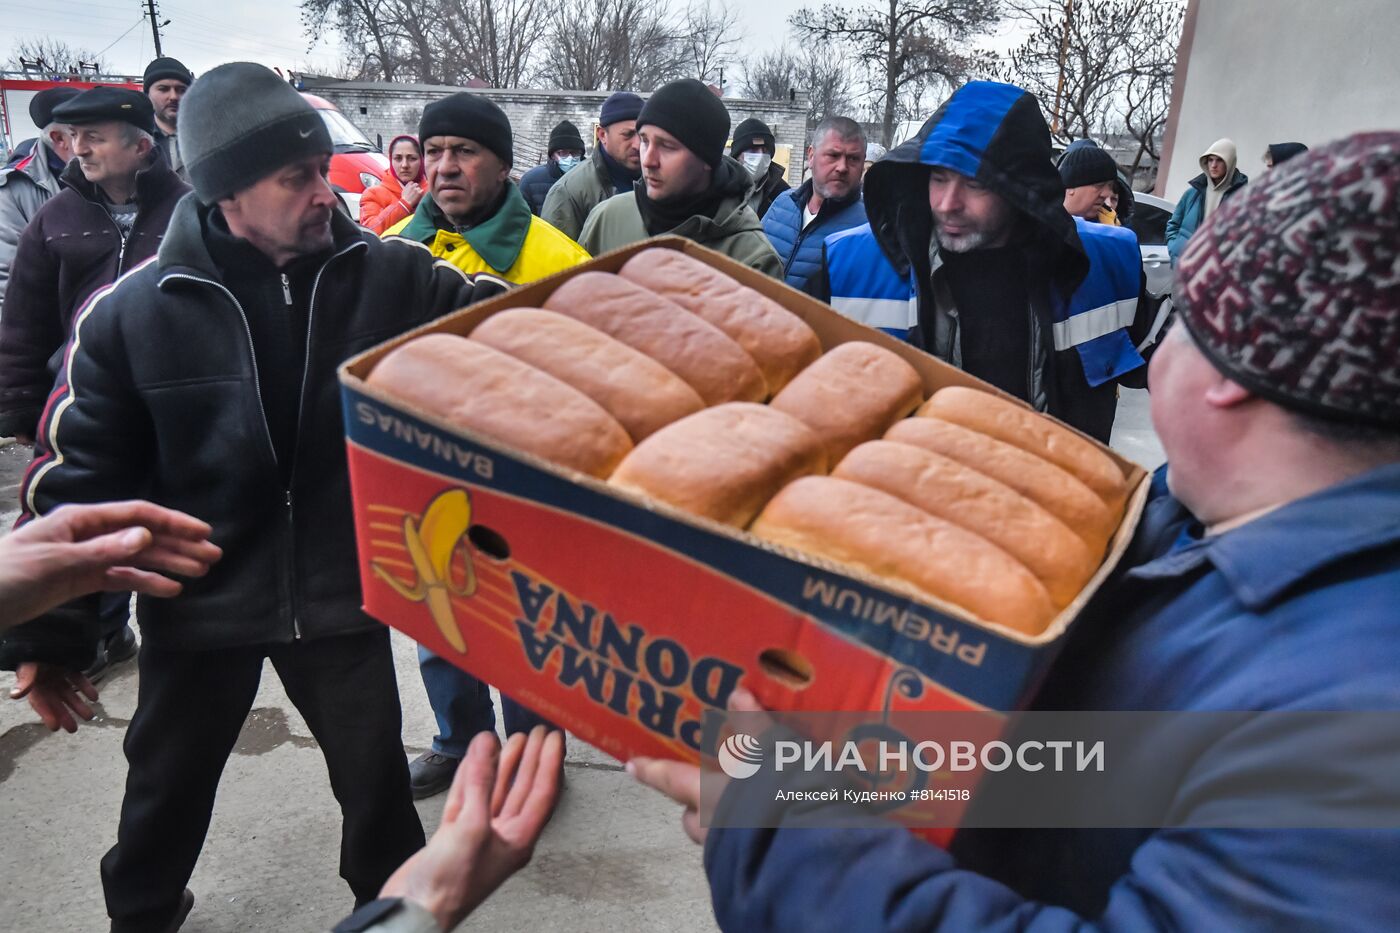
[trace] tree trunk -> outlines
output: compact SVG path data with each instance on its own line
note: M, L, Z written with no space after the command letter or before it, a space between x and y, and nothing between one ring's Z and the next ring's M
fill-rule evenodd
M888 39L886 65L886 82L882 132L882 143L888 150L893 144L895 107L897 88L897 77L896 70L898 61L897 30L897 0L890 0L889 5Z

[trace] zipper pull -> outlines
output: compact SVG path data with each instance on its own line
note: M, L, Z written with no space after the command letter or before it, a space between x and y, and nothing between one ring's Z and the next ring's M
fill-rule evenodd
M286 306L290 308L294 305L289 281L287 274L282 273L280 277Z

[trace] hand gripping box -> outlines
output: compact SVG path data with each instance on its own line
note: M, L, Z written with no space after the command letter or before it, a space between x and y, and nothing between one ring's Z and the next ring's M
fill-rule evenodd
M437 331L465 336L488 316L510 307L539 306L558 284L586 270L614 272L634 253L657 245L684 251L784 305L807 321L827 348L849 340L873 341L907 359L923 376L927 393L951 384L996 390L883 333L850 321L820 302L687 240L666 238L631 246L452 314L349 360L340 369L365 611L620 760L641 754L695 760L708 745L703 726L706 709L723 709L730 690L742 682L769 708L813 711L1014 710L1027 699L1078 612L1123 554L1143 507L1148 479L1143 469L1114 455L1131 484L1127 510L1103 565L1082 594L1040 636L1029 637L973 619L959 609L914 598L895 584L761 541L746 533L627 493L427 416L366 385L365 377L389 350L414 336Z

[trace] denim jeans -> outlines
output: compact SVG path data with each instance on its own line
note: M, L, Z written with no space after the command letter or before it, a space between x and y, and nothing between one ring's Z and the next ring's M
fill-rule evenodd
M428 698L436 719L438 731L432 742L432 752L459 759L465 756L468 745L478 732L494 730L496 721L489 685L481 681L420 645L418 652L421 673ZM502 694L502 712L507 735L529 731L537 725L557 728L547 720Z

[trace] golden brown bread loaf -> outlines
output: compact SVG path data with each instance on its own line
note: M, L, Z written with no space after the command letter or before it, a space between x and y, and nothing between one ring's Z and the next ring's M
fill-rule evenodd
M917 407L923 396L923 382L915 369L897 355L872 343L853 341L836 346L808 367L771 401L771 406L803 421L822 437L827 449L828 463L835 464L859 443L880 437L895 421L906 416Z
M1038 634L1050 623L1056 611L1044 586L1024 565L981 537L927 513L890 494L847 480L828 477L804 477L791 483L775 496L751 527L752 532L763 539L860 568L876 576L901 582L933 601L953 604L977 617L1028 634Z
M1049 512L1012 489L969 466L916 446L879 439L856 447L841 462L831 475L890 493L935 516L979 535L1025 565L1045 586L1057 610L1066 606L1077 596L1097 568L1098 562L1083 540Z
M620 422L635 444L664 426L704 408L704 402L692 387L655 360L588 325L555 312L531 308L514 308L497 313L474 328L470 338L506 353L569 384L597 402Z
M821 355L821 345L814 331L799 317L769 298L678 250L653 248L639 252L623 265L618 275L654 292L708 321L733 339L752 356L765 377L770 394L776 394L799 372Z
M622 462L609 480L613 484L663 501L689 512L743 528L783 486L798 476L826 472L826 456L818 435L800 421L764 405L749 403L730 403L701 411L665 427L640 444Z
M918 412L919 416L941 418L1006 442L1041 457L1073 474L1098 495L1114 510L1121 510L1127 494L1126 477L1114 461L1090 442L1041 414L990 393L959 386L940 389Z
M556 378L482 343L449 334L429 334L409 341L386 355L369 375L366 382L456 426L477 432L540 457L599 478L607 478L633 445L618 420L587 396Z
M1118 524L1119 516L1100 498L1070 473L1039 457L1014 446L941 419L916 417L900 420L885 434L886 439L923 448L969 466L1002 483L1039 505L1080 536L1096 559L1101 558Z
M738 344L708 322L649 291L614 274L589 272L576 275L558 287L543 304L545 308L582 322L601 331L657 361L694 388L708 406L733 401L763 401L767 396L766 381L753 359Z

